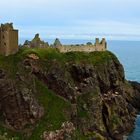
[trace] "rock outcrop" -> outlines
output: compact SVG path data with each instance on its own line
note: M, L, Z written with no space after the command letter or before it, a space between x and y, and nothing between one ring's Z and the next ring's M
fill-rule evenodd
M132 87L130 83L125 80L124 71L123 67L115 57L106 62L96 65L88 63L83 63L67 62L62 68L61 64L57 61L50 61L51 65L48 71L45 71L37 65L30 64L32 65L32 74L36 76L37 78L45 83L49 89L53 90L55 93L69 101L76 106L75 112L73 114L72 119L74 124L80 129L81 133L90 139L105 139L122 140L124 135L131 131L134 126L135 116L136 118L137 109L140 108L137 104L139 103L140 99L138 94L139 92L136 87Z
M70 136L74 133L72 132L75 131L75 127L74 127L73 123L69 122L65 122L61 125L61 129L60 130L50 131L52 132L47 132L45 131L42 136L43 139L46 140L59 140L68 139L72 139L72 136Z
M4 70L0 69L0 107L1 115L3 116L5 124L10 128L17 130L21 130L24 129L25 126L30 124L34 125L43 115L44 111L43 107L40 106L35 98L33 94L34 91L26 85L26 79L25 81L21 81L20 77L17 73L17 78L16 80L12 80L7 77L7 73Z
M88 54L78 53L71 53L63 54L54 51L52 54L46 52L44 59L38 59L37 54L30 53L23 57L18 64L18 69L16 73L16 77L14 79L8 78L5 70L1 69L0 72L0 107L1 113L7 125L17 130L22 129L28 124L37 124L35 129L38 135L32 138L37 140L41 137L47 140L49 140L59 135L61 140L69 138L69 140L123 140L123 135L128 134L134 127L134 123L137 112L140 107L139 103L140 101L140 83L130 82L125 79L124 71L123 67L115 56L109 52L97 52ZM37 82L41 82L45 87L37 85ZM38 97L42 102L42 107L38 102ZM41 117L45 111L45 115L42 120ZM55 102L59 103L54 107ZM41 120L39 124L36 121ZM69 137L65 138L65 135ZM68 129L69 133L66 132ZM44 107L43 105L47 103ZM66 102L67 108L65 105ZM68 122L70 123L63 123Z

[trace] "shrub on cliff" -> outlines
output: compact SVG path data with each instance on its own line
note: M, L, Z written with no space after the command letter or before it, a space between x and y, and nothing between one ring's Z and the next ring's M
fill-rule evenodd
M0 134L0 140L17 140L17 138L13 137L12 138L8 138L7 133L2 134L4 135Z

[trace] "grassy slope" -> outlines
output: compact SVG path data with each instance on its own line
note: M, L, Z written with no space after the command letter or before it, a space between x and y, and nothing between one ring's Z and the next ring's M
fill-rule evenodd
M64 54L60 53L55 49L51 49L53 48L48 49L34 48L35 49L22 48L17 54L9 56L8 57L0 56L0 66L8 72L10 78L14 78L17 71L24 73L25 72L21 70L19 65L21 61L26 55L30 53L34 53L38 55L42 61L43 59L47 64L47 60L51 60L55 59L61 63L64 64L69 61L72 61L78 63L91 63L95 65L97 65L103 63L107 61L112 57L116 59L116 57L111 53L107 51L105 52L81 53L83 52L71 52ZM55 130L59 128L62 123L68 119L65 112L66 109L70 109L70 103L61 98L51 91L42 83L36 79L35 81L37 93L37 95L35 95L40 103L44 106L45 110L45 114L35 127L32 132L32 134L28 139L29 140L39 140L41 135L43 131L48 130ZM21 140L25 139L27 140L27 138L22 134L20 132L16 133L11 131L4 128L0 124L0 129L3 134L6 130L8 132L10 136L16 136L18 140L19 139ZM81 135L78 132L77 130L77 135ZM86 138L82 138L81 136L81 140L83 139L84 140ZM81 114L84 115L86 114ZM33 126L28 126L31 127Z

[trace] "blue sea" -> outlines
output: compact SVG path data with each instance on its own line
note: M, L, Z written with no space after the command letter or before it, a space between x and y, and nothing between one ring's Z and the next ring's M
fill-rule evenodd
M118 58L123 65L125 70L125 75L127 80L131 80L140 82L140 41L107 41L108 43L108 50L112 51ZM128 137L127 140L140 140L140 115L138 115L136 119L135 125L135 129L132 132ZM93 42L90 40L78 40L64 39L60 41L64 44L82 44L90 41ZM46 40L44 41L46 41L50 43L50 44L53 43L54 40L50 39ZM25 39L21 39L20 42L21 43L23 43Z

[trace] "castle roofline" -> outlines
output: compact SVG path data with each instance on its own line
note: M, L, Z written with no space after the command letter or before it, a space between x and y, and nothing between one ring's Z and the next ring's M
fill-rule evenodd
M2 31L6 31L13 30L18 31L13 28L13 23L4 23L6 24L1 24L0 27L1 32Z

